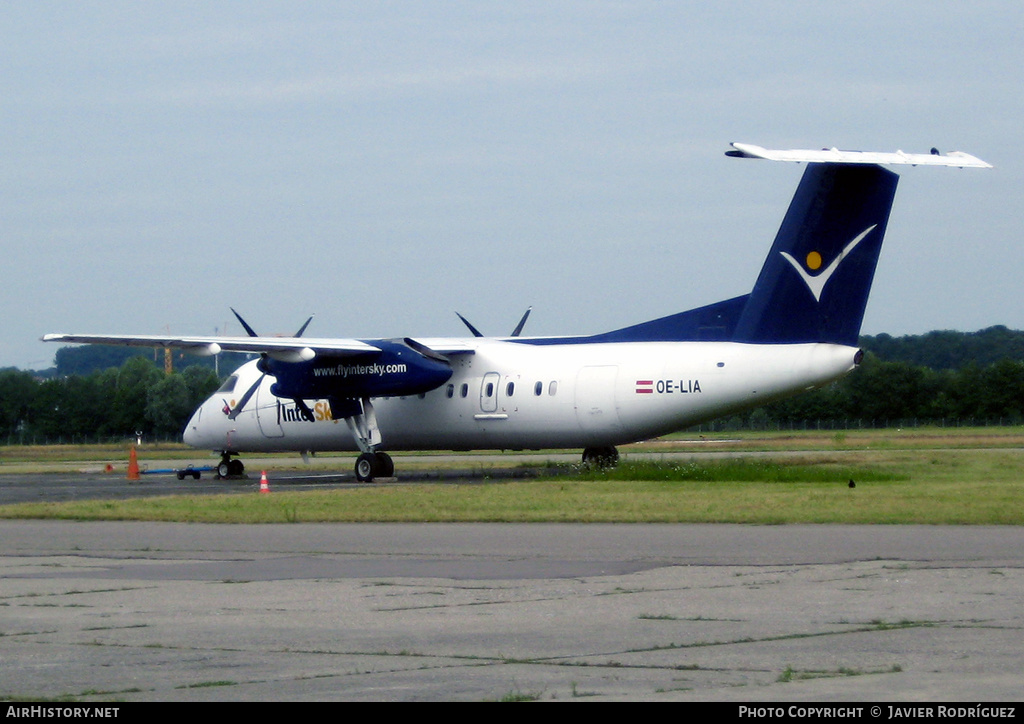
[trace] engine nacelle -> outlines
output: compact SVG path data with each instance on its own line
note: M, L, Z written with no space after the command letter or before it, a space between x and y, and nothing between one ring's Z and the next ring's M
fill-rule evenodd
M381 351L370 354L345 357L318 356L312 360L300 362L284 362L270 358L262 363L268 373L277 378L270 390L275 396L294 399L339 398L354 398L415 395L435 389L445 383L452 375L451 366L443 356L432 353L428 356L403 341L374 341Z

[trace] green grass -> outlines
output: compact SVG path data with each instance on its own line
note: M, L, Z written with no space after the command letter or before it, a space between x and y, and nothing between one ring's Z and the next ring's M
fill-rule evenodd
M628 460L611 470L582 470L577 477L586 480L722 482L829 482L846 481L850 479L875 481L905 479L906 475L866 467L858 468L843 465L830 459L819 458L817 462L803 462L809 458L800 457L795 461L786 461L766 459L733 458L722 460L709 460L691 459L679 461Z
M769 459L698 460L689 462L628 462L607 472L573 471L547 479L462 485L387 483L372 487L285 493L279 486L269 495L249 495L171 496L139 499L25 504L0 507L0 518L29 518L250 523L368 522L387 521L422 522L620 522L784 524L792 523L1024 525L1024 452L1018 449L919 449L912 445L906 449L858 450L842 454L806 452Z
M0 461L7 463L24 462L47 463L73 462L77 463L113 460L127 460L133 442L127 441L123 443L33 445L16 445L0 446ZM155 455L172 459L187 459L195 457L197 451L182 444L173 443L146 444L145 449Z

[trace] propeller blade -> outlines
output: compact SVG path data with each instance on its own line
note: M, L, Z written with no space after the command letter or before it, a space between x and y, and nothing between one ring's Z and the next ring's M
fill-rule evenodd
M450 366L452 362L447 357L424 345L410 338L405 338L401 340L407 347L426 358L443 363Z
M528 318L532 310L532 305L526 311L509 337L519 337ZM475 337L483 337L484 335L462 315L456 311L457 315L460 319L468 328Z
M460 319L468 328L472 334L476 337L483 337L483 334L478 330L464 317L460 313L456 312L457 315Z
M513 331L510 336L513 337L518 337L521 333L526 322L532 310L532 305L526 311L517 325Z
M251 337L258 337L259 335L255 331L241 316L234 308L230 308L247 333ZM296 338L301 337L313 319L315 315L311 315L293 336Z
M302 398L294 398L293 401L303 418L308 421L314 421L314 414Z
M228 420L234 420L243 410L249 400L256 391L266 375L265 374L261 374L256 381L243 395L235 407L228 415Z
M253 329L241 316L234 308L230 308L236 317L247 333L251 337L257 337L259 336Z
M306 329L313 319L315 315L311 315L295 334L294 337L298 338L302 336Z

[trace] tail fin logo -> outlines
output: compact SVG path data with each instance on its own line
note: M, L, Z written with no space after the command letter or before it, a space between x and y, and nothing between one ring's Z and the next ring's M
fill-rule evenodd
M824 271L816 275L811 274L787 252L779 252L793 267L805 283L817 302L820 302L820 297L826 285L841 263L853 250L878 224L874 224L865 229L849 243L842 250ZM816 251L810 251L805 260L806 267L812 271L817 271L822 265L822 256Z

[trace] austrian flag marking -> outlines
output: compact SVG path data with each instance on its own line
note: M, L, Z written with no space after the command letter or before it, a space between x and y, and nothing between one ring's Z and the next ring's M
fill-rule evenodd
M659 395L682 394L702 393L699 379L678 379L668 380L661 379L657 380L636 380L635 394L655 394Z

